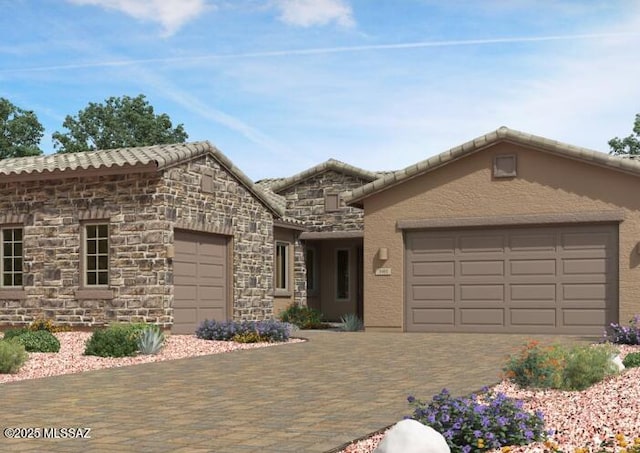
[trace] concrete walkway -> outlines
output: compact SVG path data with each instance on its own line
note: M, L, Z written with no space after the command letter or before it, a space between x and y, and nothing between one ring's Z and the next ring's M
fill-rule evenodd
M4 384L0 384L2 408L1 427L44 428L91 427L91 439L7 439L0 435L0 451L94 452L323 452L395 422L411 412L405 398L410 394L426 400L446 386L456 395L469 393L497 381L504 358L533 336L464 334L348 333L305 331L297 334L309 338L308 342L187 359Z

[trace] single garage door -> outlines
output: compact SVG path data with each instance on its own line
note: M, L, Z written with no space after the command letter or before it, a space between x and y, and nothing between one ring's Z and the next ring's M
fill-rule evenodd
M227 262L228 252L228 241L226 236L203 233L176 230L174 235L175 249L175 257L173 261L174 271L174 323L171 330L176 334L193 334L200 323L206 319L227 320L228 280Z
M588 334L601 335L605 326L617 319L618 299L618 225L599 224L588 226L572 226L412 231L405 234L406 259L405 314L407 331L432 332L478 332Z

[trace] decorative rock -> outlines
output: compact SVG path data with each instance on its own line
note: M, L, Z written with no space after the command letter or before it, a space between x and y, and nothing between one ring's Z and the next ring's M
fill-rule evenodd
M620 355L613 356L611 361L618 371L619 372L623 371L625 368L625 367L621 358Z
M428 427L415 420L409 419L405 419L395 424L386 434L378 446L373 453L450 453L450 449L443 436L431 427Z

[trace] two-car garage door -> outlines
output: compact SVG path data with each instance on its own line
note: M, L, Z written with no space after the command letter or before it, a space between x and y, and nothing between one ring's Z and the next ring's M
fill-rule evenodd
M173 260L174 270L174 321L171 331L175 334L193 334L200 323L206 319L224 320L228 318L227 311L228 289L228 240L226 236L189 231L175 230L174 237L175 256Z
M605 326L617 319L618 287L618 225L571 226L410 231L405 234L405 323L407 331L438 332L492 332L601 334Z

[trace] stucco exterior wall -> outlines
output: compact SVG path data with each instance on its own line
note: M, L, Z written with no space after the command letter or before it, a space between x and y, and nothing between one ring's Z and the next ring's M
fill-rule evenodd
M354 189L370 182L361 178L331 170L326 171L277 193L286 198L286 215L304 221L308 231L361 231L363 227L363 213L360 208L343 206L337 211L329 212L325 211L325 194L335 194Z
M396 228L396 221L446 218L510 216L514 215L584 213L618 210L624 211L624 220L619 225L619 294L620 321L624 323L640 310L640 257L635 250L640 238L640 199L637 195L640 182L639 177L503 142L364 199L365 217L364 263L365 296L364 315L366 328L402 330L404 326L404 255L403 232ZM498 154L516 154L518 174L514 179L492 179L493 156ZM382 263L376 255L380 247L388 247L388 260ZM374 271L380 267L392 268L392 276L375 276Z

